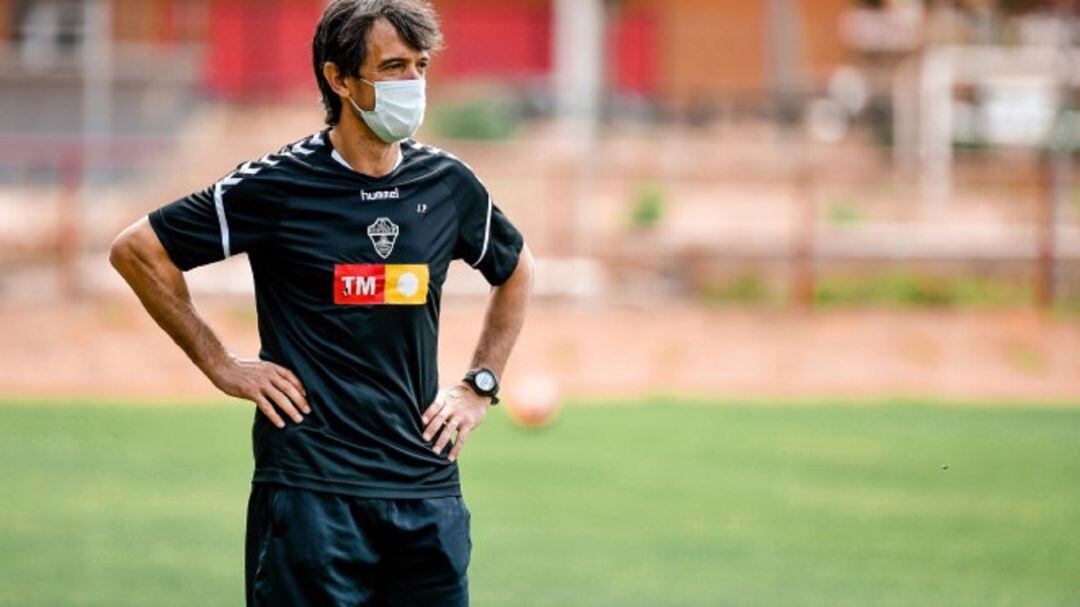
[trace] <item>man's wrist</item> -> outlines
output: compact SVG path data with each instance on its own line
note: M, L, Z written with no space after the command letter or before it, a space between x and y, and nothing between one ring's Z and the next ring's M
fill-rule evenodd
M240 356L226 350L221 350L210 357L200 366L205 374L215 385L219 385L228 375L228 371L238 363Z
M486 367L474 367L467 372L461 382L469 388L474 393L478 396L490 399L490 404L495 405L499 403L498 395L499 389L499 380L495 372Z
M468 393L472 395L476 398L486 400L488 405L492 406L496 404L496 400L491 397L480 394L476 391L476 389L467 382L463 380L458 383L458 386L468 391Z

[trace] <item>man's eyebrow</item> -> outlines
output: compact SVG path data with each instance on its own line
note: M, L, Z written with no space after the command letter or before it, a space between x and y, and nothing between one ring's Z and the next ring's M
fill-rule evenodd
M385 67L391 64L399 62L404 62L408 60L408 57L402 56L394 56L385 59L380 62L378 66L380 68ZM423 61L429 61L430 57L426 52L417 60L418 62Z
M406 61L406 57L400 56L394 56L383 60L379 63L379 67L384 67L390 64L398 62L402 62Z

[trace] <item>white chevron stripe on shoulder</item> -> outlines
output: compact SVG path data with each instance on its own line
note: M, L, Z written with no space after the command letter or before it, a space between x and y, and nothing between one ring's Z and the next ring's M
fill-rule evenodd
M413 150L424 151L438 156L442 156L454 160L459 161L461 160L452 153L437 147L431 145L423 144L414 140L407 140L406 142Z
M305 156L314 153L314 150L304 147L304 142L300 142L292 146L291 151L296 154L305 155Z
M230 188L239 184L247 177L260 173L264 168L276 165L279 161L271 159L272 154L267 154L258 161L242 163L237 169L220 180L213 187L213 194L215 210L219 223L223 253L226 258L232 255L229 229L225 205L224 195Z
M309 140L309 145L316 146L323 146L324 142L321 131L314 134Z

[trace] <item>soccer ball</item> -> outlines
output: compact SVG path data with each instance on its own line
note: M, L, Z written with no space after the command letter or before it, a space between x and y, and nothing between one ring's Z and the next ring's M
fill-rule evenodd
M511 419L520 426L532 428L537 428L550 425L557 419L560 409L560 398L558 384L548 375L531 375L523 378L519 381L512 382L504 401L507 412Z

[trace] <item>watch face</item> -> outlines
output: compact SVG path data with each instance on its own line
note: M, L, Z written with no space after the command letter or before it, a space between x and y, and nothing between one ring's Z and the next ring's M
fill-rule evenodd
M494 376L492 373L485 371L481 371L474 376L474 381L479 389L486 392L494 389L496 381Z

